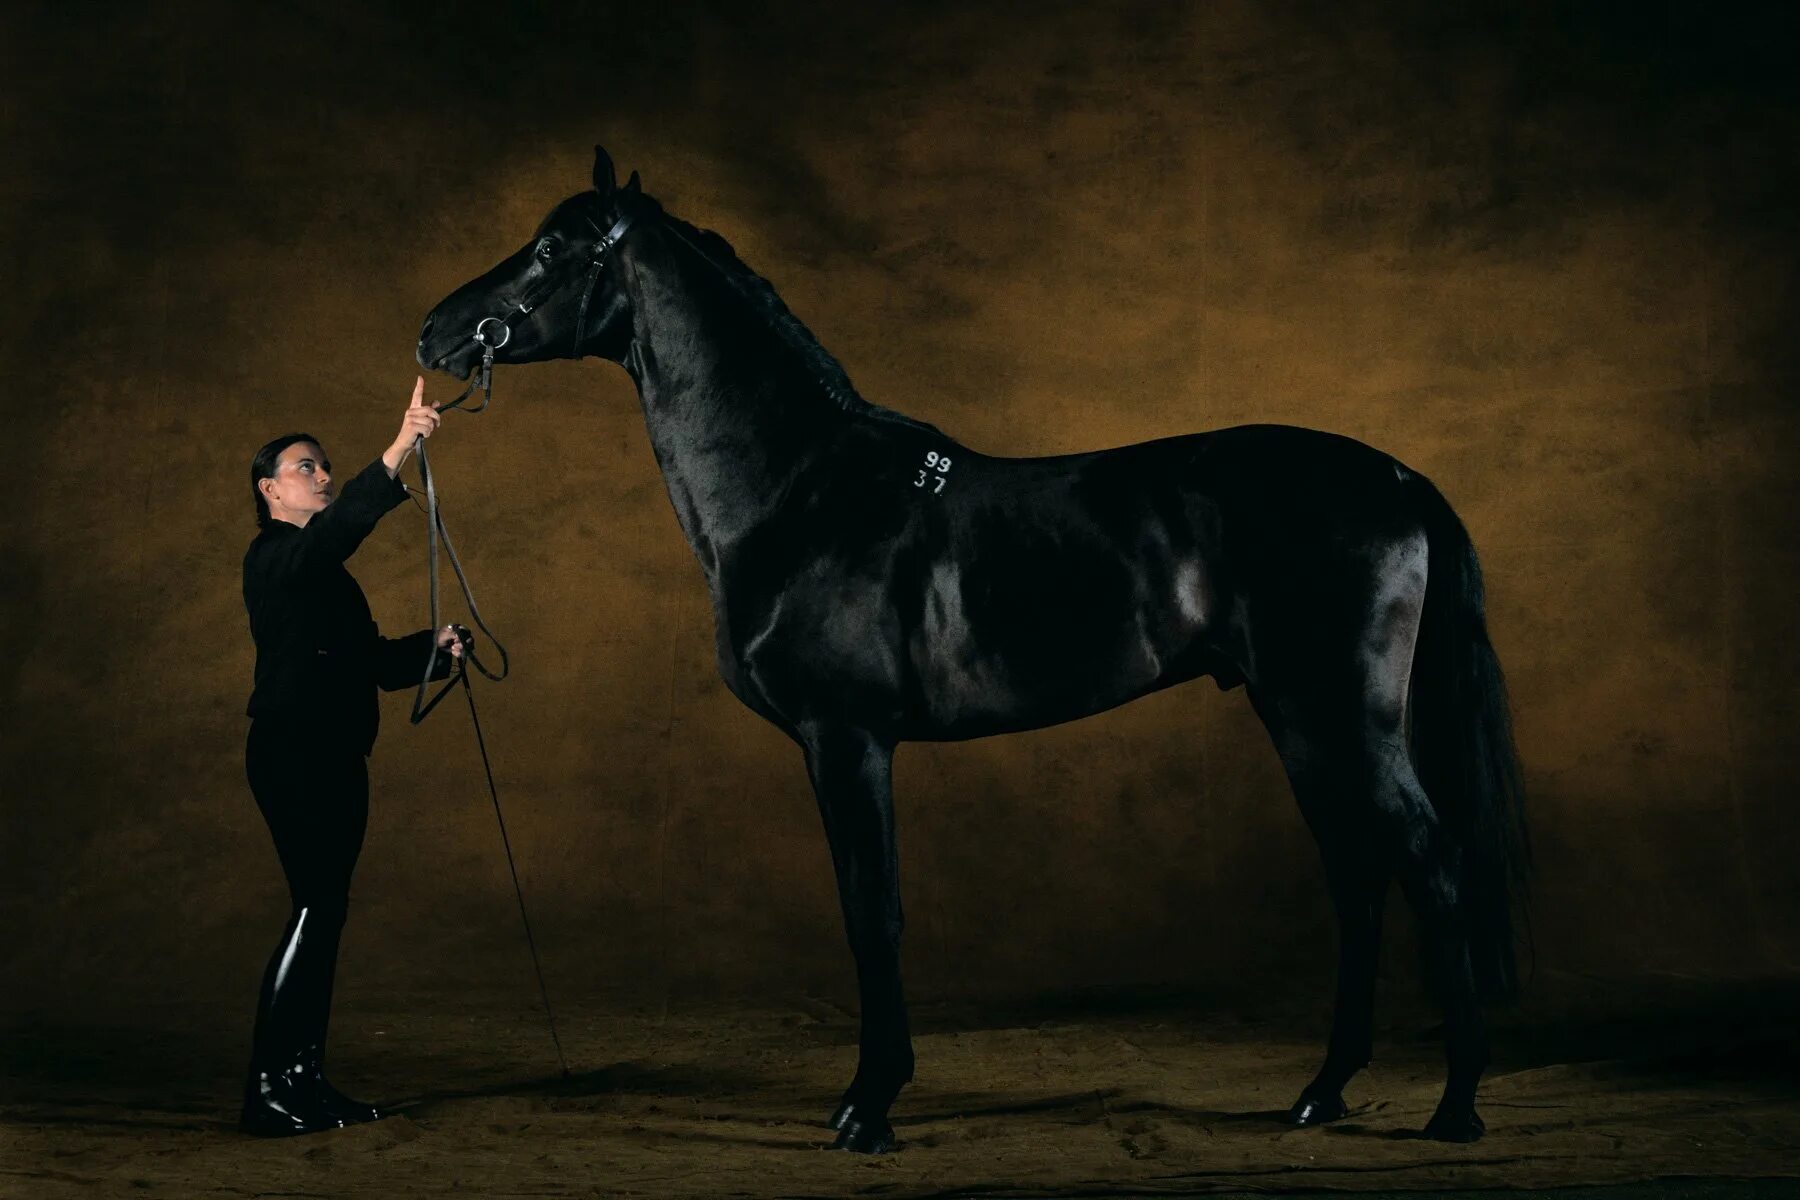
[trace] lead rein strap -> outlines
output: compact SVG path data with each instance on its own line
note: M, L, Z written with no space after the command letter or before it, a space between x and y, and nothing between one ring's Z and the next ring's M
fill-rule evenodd
M467 672L470 662L488 679L499 682L509 674L510 662L507 650L484 620L441 513L424 438L417 437L414 444L426 497L425 510L428 522L428 572L430 617L433 640L413 702L410 718L412 724L419 724ZM497 673L488 669L472 646L466 646L456 673L427 701L426 696L438 652L435 637L440 625L439 541L440 537L473 622L492 643L500 656L500 668ZM491 369L485 361L482 370L460 397L438 409L441 413L456 406L480 384L485 392L482 405L464 412L481 412L491 400Z

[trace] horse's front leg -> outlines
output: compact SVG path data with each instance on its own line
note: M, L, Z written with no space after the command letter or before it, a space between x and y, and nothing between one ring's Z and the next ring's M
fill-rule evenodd
M894 1138L887 1112L901 1087L912 1078L914 1060L899 968L899 945L903 926L891 790L892 744L865 731L837 726L816 726L803 731L802 742L830 846L849 941L857 968L861 1006L861 1031L857 1072L829 1124L839 1131L835 1147L865 1153L881 1153L893 1148Z

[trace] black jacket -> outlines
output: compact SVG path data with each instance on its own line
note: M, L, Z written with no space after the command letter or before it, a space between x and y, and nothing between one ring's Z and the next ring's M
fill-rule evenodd
M385 513L406 500L406 490L378 458L343 485L333 502L301 526L272 519L250 544L243 561L243 594L257 653L253 689L245 714L292 723L334 743L370 753L380 724L376 689L397 690L418 685L428 656L433 660L432 679L447 678L454 663L449 653L435 649L435 631L428 628L398 639L382 638L361 589L343 565Z

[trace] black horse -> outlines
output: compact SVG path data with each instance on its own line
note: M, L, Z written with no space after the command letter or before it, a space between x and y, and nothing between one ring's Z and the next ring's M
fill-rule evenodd
M859 1067L831 1121L840 1148L879 1153L894 1144L888 1109L915 1068L898 958L902 927L889 767L897 742L972 738L1065 722L1202 675L1245 690L1272 738L1320 848L1341 928L1335 1017L1324 1064L1288 1114L1303 1126L1344 1116L1343 1085L1370 1059L1373 985L1384 897L1394 877L1421 923L1428 978L1446 1013L1448 1084L1425 1134L1465 1142L1484 1132L1473 1101L1488 1055L1480 1001L1515 993L1512 912L1526 874L1526 837L1502 674L1485 630L1480 570L1466 530L1435 486L1391 457L1347 437L1279 425L1233 427L1083 454L1017 459L975 453L935 428L860 399L840 366L721 238L670 216L632 179L618 188L610 158L597 146L592 188L557 204L528 244L442 301L423 324L418 362L468 379L488 344L505 363L597 356L621 364L636 384L667 491L712 592L718 669L735 696L799 743L821 809L861 992Z

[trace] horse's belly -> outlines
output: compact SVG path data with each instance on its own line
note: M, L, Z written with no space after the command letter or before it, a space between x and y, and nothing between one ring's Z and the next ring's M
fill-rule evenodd
M1146 594L1146 580L1123 569L1090 562L1042 562L1001 575L967 577L954 563L936 563L927 579L922 620L910 653L922 703L921 723L939 728L941 736L972 736L1057 723L1098 712L1158 688L1196 676L1206 669L1205 633L1211 599L1198 564L1159 573L1168 594Z

